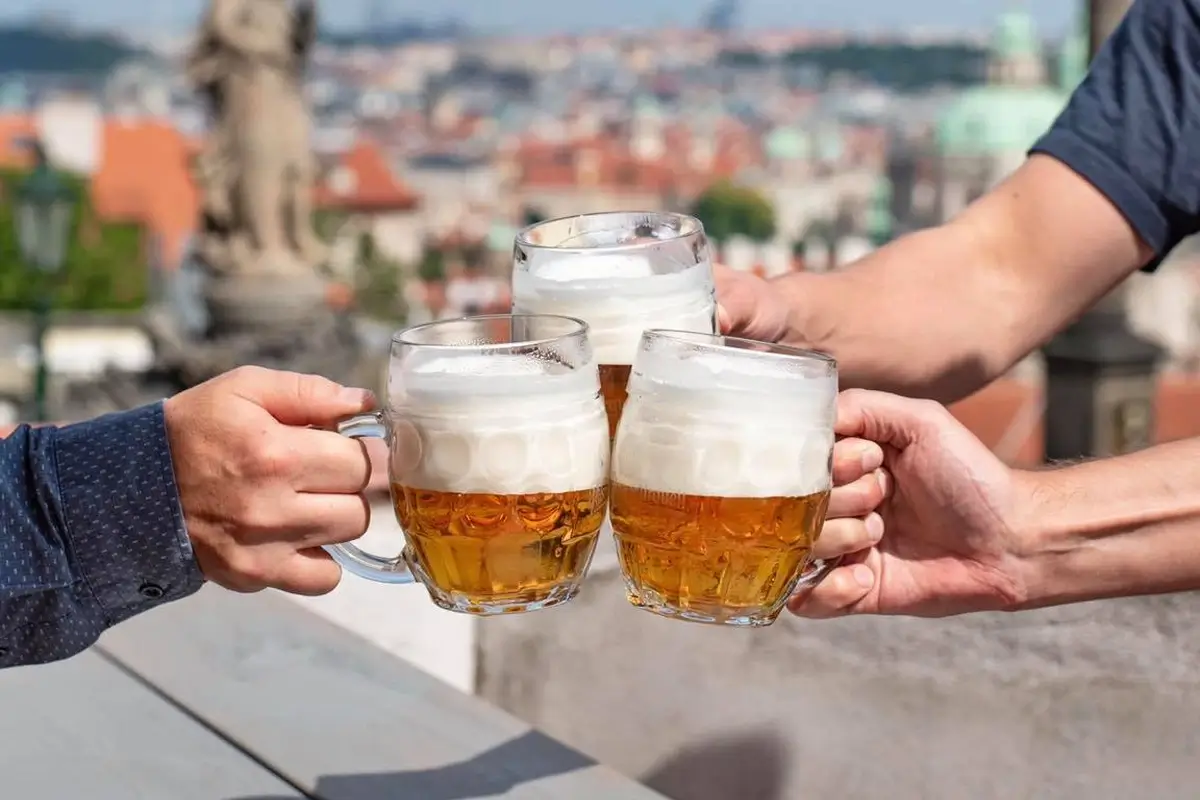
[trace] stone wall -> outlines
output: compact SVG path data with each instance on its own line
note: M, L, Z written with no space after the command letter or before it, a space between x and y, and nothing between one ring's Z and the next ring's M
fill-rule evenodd
M1024 798L1195 798L1200 779L1200 637L1195 632L1200 604L1191 596L1108 602L1020 615L981 615L944 621L863 618L832 622L803 621L788 617L766 630L722 629L664 620L627 606L617 573L608 570L594 577L573 605L539 614L488 621L479 627L478 694L677 800L798 800L821 797L843 800L978 800Z

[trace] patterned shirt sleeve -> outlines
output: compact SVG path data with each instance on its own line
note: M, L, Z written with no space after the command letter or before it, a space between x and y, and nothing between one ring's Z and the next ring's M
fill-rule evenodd
M91 646L105 629L144 611L194 593L203 583L186 532L160 403L59 428L21 427L0 443L0 668L65 659Z

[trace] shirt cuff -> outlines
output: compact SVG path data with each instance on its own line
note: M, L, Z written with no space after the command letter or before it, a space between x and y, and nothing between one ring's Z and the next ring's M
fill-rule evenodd
M79 576L100 606L108 627L157 606L190 595L199 589L204 580L195 559L187 533L173 469L162 402L57 429L55 439L55 459L67 538Z

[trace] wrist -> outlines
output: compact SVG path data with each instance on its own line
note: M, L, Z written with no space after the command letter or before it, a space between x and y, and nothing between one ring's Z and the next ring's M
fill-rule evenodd
M815 273L801 271L784 275L768 281L768 290L774 297L773 302L781 302L786 309L785 332L781 342L795 347L828 352L834 340L833 321L840 318L839 287L843 273Z
M1056 469L1018 473L1015 482L1017 510L1013 518L1014 550L1027 594L1016 610L1117 597L1156 594L1200 589L1200 549L1194 545L1200 522L1200 481L1195 469L1200 442L1193 440L1162 446L1125 456L1099 460Z

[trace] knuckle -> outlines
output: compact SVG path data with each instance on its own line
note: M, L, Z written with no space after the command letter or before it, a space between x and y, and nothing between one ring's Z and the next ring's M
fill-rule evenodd
M286 476L295 462L294 449L285 437L268 433L262 436L246 450L249 471L252 477L270 479Z
M256 365L242 365L231 370L227 375L228 379L234 382L248 384L261 382L269 372L266 368Z

